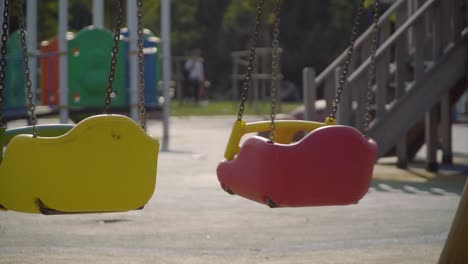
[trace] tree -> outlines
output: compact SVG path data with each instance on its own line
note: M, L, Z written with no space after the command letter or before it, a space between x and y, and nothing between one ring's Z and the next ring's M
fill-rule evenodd
M256 12L257 1L213 0L187 0L171 2L172 33L171 38L173 56L188 55L191 49L200 47L206 60L206 70L208 78L214 83L214 88L221 92L229 87L231 70L230 53L236 50L245 50L249 48ZM280 17L280 45L283 49L282 58L282 72L285 78L300 86L302 69L306 66L313 67L319 72L330 63L348 44L350 34L359 0L350 1L336 0L325 1L317 0L297 0L295 1L282 1ZM57 18L58 0L41 0L38 5L39 10L38 35L38 40L46 40L56 35L57 29ZM92 0L69 0L69 27L71 31L77 31L92 23ZM160 1L144 1L144 26L160 37ZM273 1L265 1L261 31L258 41L258 47L270 47L272 37L271 28L273 21ZM116 1L107 0L105 4L105 25L109 30L115 26ZM17 29L16 8L12 8L10 32ZM368 25L367 21L363 23L362 30Z

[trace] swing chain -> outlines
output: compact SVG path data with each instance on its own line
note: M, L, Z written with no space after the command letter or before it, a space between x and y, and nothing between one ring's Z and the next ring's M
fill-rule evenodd
M5 86L6 68L7 41L8 39L9 16L9 0L4 0L3 21L2 26L1 45L0 54L1 52L0 65L0 120L0 126L1 126L3 118L3 110L4 100L3 95Z
M258 36L259 32L259 28L263 14L263 10L264 0L259 0L257 7L256 16L256 20L255 24L254 31L251 36L251 43L249 56L248 61L247 73L245 75L243 81L243 85L241 95L241 102L239 108L238 116L237 120L241 122L245 108L245 101L246 101L250 84L252 71L254 66L254 61Z
M144 55L143 50L144 46L143 39L143 33L144 35L142 23L143 16L142 12L143 8L143 0L137 0L137 10L138 42L138 58L139 80L139 88L138 92L139 96L139 103L140 123L141 127L146 131L146 117L145 119L146 112L145 108L144 77Z
M275 136L274 132L275 128L275 124L276 108L278 100L279 71L279 58L278 54L279 44L279 36L280 32L279 28L280 18L280 10L281 0L277 0L275 3L274 20L273 29L272 52L272 70L271 107L271 112L270 116L271 120L270 127L270 139L273 143Z
M120 32L122 22L123 4L123 0L117 0L117 18L115 26L114 34L113 39L113 46L111 52L111 59L110 70L108 78L108 82L107 91L105 99L105 103L104 114L108 114L112 97L114 96L113 89L113 82L115 78L115 70L117 63L117 55L119 50Z
M341 96L348 72L354 48L355 42L356 41L361 17L363 11L364 5L365 0L361 0L357 14L354 23L350 40L345 60L342 66L342 70L340 74L338 88L337 88L335 97L333 101L333 104L329 118L335 120L337 111L338 105L341 99Z
M33 98L32 85L30 74L30 69L29 64L27 44L26 42L25 17L23 9L24 5L24 0L19 0L17 6L19 14L19 24L21 44L23 51L23 62L25 73L26 88L28 101L28 105L30 113L30 121L32 125L32 133L33 137L37 137L38 133L36 125L37 125L37 118L35 112L35 106Z
M372 45L370 61L370 66L368 76L367 98L366 107L365 121L364 126L364 133L367 138L368 136L367 134L368 132L371 119L371 104L373 93L373 88L376 82L376 61L377 39L379 28L378 24L379 22L379 2L380 1L376 0L374 4L374 20L372 40Z

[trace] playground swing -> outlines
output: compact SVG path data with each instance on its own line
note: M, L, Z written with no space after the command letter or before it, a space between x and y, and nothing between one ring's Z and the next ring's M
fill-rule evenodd
M153 194L155 186L159 141L146 134L145 121L143 72L143 55L142 0L138 0L138 37L140 126L127 116L108 114L112 93L112 83L114 75L123 8L123 0L118 0L118 14L114 36L111 65L104 114L89 117L75 125L37 125L32 94L25 37L24 15L22 9L23 1L18 2L20 28L30 114L32 126L7 130L3 124L0 129L0 143L6 147L5 155L0 151L0 209L31 213L54 214L89 213L121 212L143 208ZM2 103L5 72L9 1L5 0L5 6L0 65L0 103Z
M366 194L370 185L377 151L377 144L365 134L361 134L356 128L336 124L335 116L351 58L364 0L361 0L360 7L356 18L346 59L341 73L339 85L331 113L324 123L307 121L275 120L279 73L278 56L279 18L280 0L275 1L275 19L273 27L272 58L271 121L264 121L248 123L242 120L244 106L248 92L256 46L256 42L264 1L260 0L257 7L256 23L252 36L248 68L244 80L238 117L233 126L225 153L225 160L218 165L217 174L221 187L230 194L237 194L245 198L273 207L293 207L355 204ZM375 61L378 14L378 1L375 1L375 13L372 50L368 84L368 96L365 130L367 132L370 120L369 105L375 78ZM246 140L243 145L239 146L241 138L247 133L270 131L270 139L254 136ZM298 142L292 142L293 136L300 131L311 131Z

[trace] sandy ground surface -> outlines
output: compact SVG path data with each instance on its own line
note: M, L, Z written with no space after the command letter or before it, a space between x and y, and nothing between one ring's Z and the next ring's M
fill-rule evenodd
M217 163L221 160L233 120L232 117L192 118L171 118L170 152L160 152L157 183L155 194L144 210L125 213L59 216L47 216L8 212L0 213L0 263L242 263L436 263L445 240L468 173L468 125L454 125L455 166L442 166L438 174L425 173L423 164L415 164L407 171L396 169L392 158L381 160L375 168L374 179L369 193L358 205L343 207L292 208L272 209L226 193L219 188L215 172ZM162 134L161 122L149 121L150 133L157 136Z

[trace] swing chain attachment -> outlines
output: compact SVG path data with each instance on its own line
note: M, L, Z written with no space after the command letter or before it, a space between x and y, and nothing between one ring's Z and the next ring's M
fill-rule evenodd
M373 93L373 88L376 82L376 61L377 39L379 28L378 24L379 22L379 2L380 1L376 0L374 4L374 20L372 40L372 45L370 61L370 66L368 76L367 98L366 107L365 121L364 126L364 135L368 138L368 132L371 119L371 104Z
M108 78L108 82L107 91L105 99L105 103L104 114L108 114L112 97L114 96L113 89L113 82L115 78L115 70L117 63L117 55L119 50L120 32L122 22L123 6L123 0L117 0L117 16L114 33L113 40L113 46L111 52L111 59L110 70Z
M142 23L143 16L142 12L143 8L143 0L137 0L137 16L138 38L138 59L139 81L139 87L138 91L139 97L139 110L140 124L142 128L146 131L146 116L145 118L146 112L145 108L144 77L144 55L143 50L144 46L143 39L143 33L144 35Z
M272 52L272 71L271 106L271 112L270 116L271 120L270 127L270 135L269 137L272 142L274 142L275 134L274 135L275 126L275 122L276 110L278 99L279 71L280 73L279 66L279 58L278 54L279 44L279 38L280 32L279 28L280 18L280 10L281 0L276 0L275 3L274 20L273 29Z
M250 84L252 71L253 71L256 48L257 43L257 39L259 32L259 26L260 26L263 13L264 0L259 0L257 7L256 16L256 20L254 30L251 36L251 42L250 51L249 55L248 62L247 72L244 77L242 90L241 95L241 102L239 108L238 116L237 120L239 123L242 119L245 108L245 103L247 96Z
M332 120L336 120L336 114L339 103L341 99L341 96L348 72L354 48L355 42L356 41L364 5L365 0L361 0L357 14L354 23L350 40L345 60L342 66L342 70L340 74L338 88L337 88L335 97L333 101L333 105L329 117Z
M28 101L28 105L30 113L30 120L32 127L32 133L33 137L37 137L38 133L37 126L37 118L35 112L35 106L33 98L32 86L32 82L30 76L30 71L29 62L28 55L29 57L26 40L25 19L25 15L23 10L24 4L24 0L19 0L17 5L19 16L19 24L21 44L23 51L23 62L25 73L26 88Z
M8 38L9 18L9 0L4 0L3 21L2 25L1 46L0 51L1 55L0 62L0 126L1 126L3 118L3 111L4 99L3 97L5 85L6 69L6 65L7 43Z

